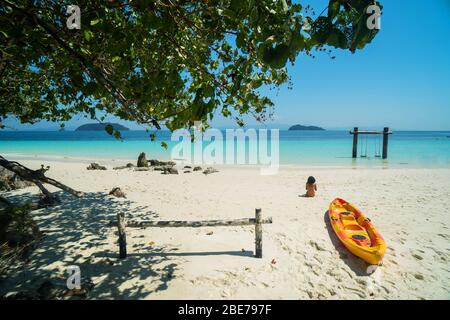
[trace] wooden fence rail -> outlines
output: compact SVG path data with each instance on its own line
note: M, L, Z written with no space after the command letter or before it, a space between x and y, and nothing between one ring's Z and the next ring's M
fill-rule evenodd
M242 226L255 225L255 257L262 258L262 224L272 224L272 217L262 219L261 213L261 209L255 209L255 218L248 218L229 220L214 220L192 221L131 221L126 224L123 213L119 213L117 216L117 222L119 238L119 258L123 259L127 257L126 240L126 227L133 228L148 228L157 227L161 228L172 227L191 227L195 228L200 227L236 226Z

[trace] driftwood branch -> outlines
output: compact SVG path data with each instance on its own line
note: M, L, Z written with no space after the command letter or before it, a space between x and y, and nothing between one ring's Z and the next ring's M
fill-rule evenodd
M15 161L10 161L1 156L0 157L0 166L1 166L15 173L24 180L30 181L36 184L44 194L47 197L53 198L50 192L44 187L43 187L42 183L50 184L77 197L82 197L83 193L75 190L53 179L46 177L44 173L47 169L42 168L38 170L33 170L26 167Z
M136 228L161 227L163 228L168 227L207 227L230 226L241 226L256 225L256 218L242 218L244 219L224 220L215 220L193 221L143 221L135 222L131 221L126 224L127 227ZM272 218L270 217L265 219L261 219L261 224L268 224L272 223Z

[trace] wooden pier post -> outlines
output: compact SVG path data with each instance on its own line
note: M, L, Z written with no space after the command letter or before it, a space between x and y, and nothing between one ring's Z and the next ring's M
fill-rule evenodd
M353 136L353 143L352 158L357 158L357 154L358 136L358 131L359 131L358 127L354 127Z
M255 209L255 257L258 258L262 258L262 226L261 209L259 209L261 208Z
M117 222L119 238L118 242L119 244L119 258L122 259L126 258L127 254L126 243L126 234L125 230L126 226L125 221L125 214L122 212L117 214Z
M388 155L388 145L389 129L388 127L384 127L383 134L383 146L382 155L382 159L387 159Z

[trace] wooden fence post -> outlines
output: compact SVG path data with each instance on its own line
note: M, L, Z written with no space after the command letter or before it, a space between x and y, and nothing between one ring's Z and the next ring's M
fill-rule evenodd
M387 127L385 127L383 131L383 140L382 155L382 159L387 159L388 155L388 144L389 132L389 128Z
M255 209L255 257L258 258L262 258L262 225L261 220L262 222L261 213L261 209L257 208L259 209Z
M126 227L125 220L125 214L122 212L117 214L117 221L119 238L118 243L119 241L119 258L122 259L126 258L127 254L126 243L126 238L125 225Z
M357 158L358 142L358 133L359 129L358 127L354 127L353 136L353 145L352 154L352 158L356 159Z

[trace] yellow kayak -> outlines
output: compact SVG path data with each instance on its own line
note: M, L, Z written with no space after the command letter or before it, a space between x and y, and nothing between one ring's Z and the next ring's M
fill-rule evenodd
M382 236L377 230L369 219L363 215L361 211L354 206L343 199L337 198L330 205L328 215L329 213L330 222L337 236L348 250L355 255L372 265L379 265L384 256L386 248L386 244Z

